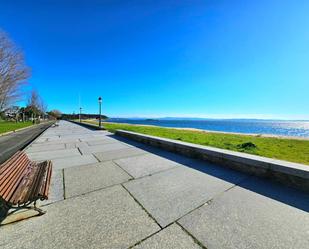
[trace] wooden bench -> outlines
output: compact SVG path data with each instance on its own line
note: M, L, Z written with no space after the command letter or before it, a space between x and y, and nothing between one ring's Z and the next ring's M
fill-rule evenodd
M2 206L8 211L10 208L15 209L10 214L22 208L33 209L39 212L39 214L43 214L46 212L36 207L36 200L48 200L48 195L52 170L52 165L51 161L46 161L38 163L30 161L26 154L20 150L0 166L0 201L2 202ZM28 205L34 203L33 207Z

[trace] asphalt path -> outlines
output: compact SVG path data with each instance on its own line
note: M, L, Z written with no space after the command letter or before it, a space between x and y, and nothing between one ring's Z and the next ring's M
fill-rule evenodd
M3 163L5 161L10 157L16 152L24 148L49 127L51 126L52 122L47 122L49 123L44 123L40 124L6 135L0 137L0 163Z

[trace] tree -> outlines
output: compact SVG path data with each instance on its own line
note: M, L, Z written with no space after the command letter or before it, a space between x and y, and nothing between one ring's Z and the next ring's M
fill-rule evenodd
M23 54L15 45L9 38L6 33L0 30L0 112L1 112L10 105L20 99L21 95L20 90L26 79L30 76L29 69L24 62L24 58Z
M29 116L32 117L32 120L36 119L37 116L40 115L40 108L39 110L40 98L38 92L36 90L32 90L29 97L28 102L28 104L26 108Z
M32 118L32 120L36 119L41 113L40 106L40 99L41 99L37 91L36 90L32 90L30 94L28 99L28 103L26 109L25 109L28 116Z
M43 119L45 119L45 115L47 111L47 105L44 100L40 97L39 100L39 108L43 117Z
M47 110L48 106L47 105L43 99L42 98L41 96L39 99L39 108L43 115L44 114L48 111Z
M38 92L36 90L32 90L29 96L28 101L28 106L33 107L37 107L35 108L39 109L38 106L39 108L40 102L40 98Z
M33 123L35 120L40 121L37 119L41 117L44 119L47 110L47 106L40 95L38 93L36 90L32 90L29 95L27 105L25 109L24 107L23 114L32 119Z
M50 110L52 111L48 112L48 115L56 119L57 119L61 118L62 114L60 111L55 109L56 110Z

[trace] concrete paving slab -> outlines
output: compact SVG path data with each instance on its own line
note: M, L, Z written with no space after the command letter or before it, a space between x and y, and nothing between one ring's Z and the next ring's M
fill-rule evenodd
M194 242L193 238L186 233L180 226L176 224L172 224L172 225L166 228L137 245L137 246L133 247L133 249L202 249L199 245Z
M64 169L65 189L65 194L66 198L79 195L110 186L128 181L131 177L118 166L112 162L107 162L103 163L98 163L90 165L70 168Z
M97 140L85 140L85 141L88 145L93 146L105 144L115 143L119 143L120 142L116 140L111 138L105 137L104 138Z
M144 148L142 149L144 149L150 153L166 159L169 160L176 162L176 163L186 165L191 163L197 160L190 158L174 153L166 151L154 147L146 148L148 147ZM204 164L205 166L205 161Z
M132 246L143 239L158 231L160 228L121 186L116 186L107 189L98 191L78 197L55 203L52 205L46 206L47 214L10 225L0 227L0 245L1 249L16 248L31 249L45 249L64 248L68 249L89 248L124 249Z
M308 212L309 208L309 196L293 190L265 181L261 181L255 178L251 179L247 182L246 187L235 187L214 199L209 205L203 206L180 219L180 224L209 249L222 248L236 248L243 249L248 248L267 249L271 248L276 249L298 249L309 248L309 216ZM286 202L285 205L282 201Z
M75 142L71 143L66 143L65 145L66 149L79 148L84 147L88 147L89 145L87 143L83 142Z
M69 133L65 134L62 132L63 133L59 136L63 139L68 138L86 138L92 135L92 132L90 131L86 132L82 131L82 132L73 133Z
M96 141L107 138L112 138L110 137L111 133L107 132L109 133L103 133L102 131L96 132L97 131L92 131L91 135L86 137L82 137L81 140L84 141Z
M36 139L36 143L43 143L47 141L47 138L45 137L41 137Z
M65 145L63 144L50 144L52 145L48 145L32 146L28 147L26 150L27 153L39 152L43 151L47 151L60 150L65 149Z
M148 153L147 154L115 160L116 163L122 168L135 178L138 178L143 176L150 175L154 173L169 169L179 166L176 162Z
M81 155L63 158L55 159L52 160L54 169L60 169L73 167L78 166L91 164L99 162L98 161L93 155L89 154L90 155Z
M109 139L109 137L102 135L98 135L96 136L92 135L90 136L86 136L88 137L81 138L81 141L89 143L90 142L102 141L102 140L106 138Z
M111 143L113 144L108 144L100 145L85 147L80 148L80 150L83 155L90 154L98 152L104 152L116 150L127 148L130 147L122 143Z
M123 185L130 191L130 192L158 222L163 227L173 222L187 213L193 210L209 200L233 186L233 183L211 176L190 168L182 167L178 167L150 176L128 182ZM244 177L236 173L235 172L234 177L235 182L240 181Z
M48 160L60 158L70 157L78 155L81 155L78 149L63 149L65 150L60 150L46 151L27 153L27 154L30 159L35 161Z
M60 139L60 135L54 134L55 135L50 135L46 136L47 140L48 141L52 141Z
M34 146L50 145L57 144L72 143L77 143L81 141L78 139L59 139L57 140L51 141L41 142L33 141L35 142L30 145Z
M107 161L123 158L125 158L129 157L144 154L149 152L136 148L126 148L124 149L116 150L112 151L102 152L94 153L94 154L98 160L102 162Z

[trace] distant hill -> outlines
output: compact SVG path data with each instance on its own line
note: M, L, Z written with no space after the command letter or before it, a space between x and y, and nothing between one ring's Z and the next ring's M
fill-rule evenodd
M62 115L61 119L70 120L75 119L79 119L79 114L62 114ZM99 119L99 114L83 114L85 113L81 114L83 120L84 119ZM101 115L101 118L103 119L107 119L109 118L105 115Z

